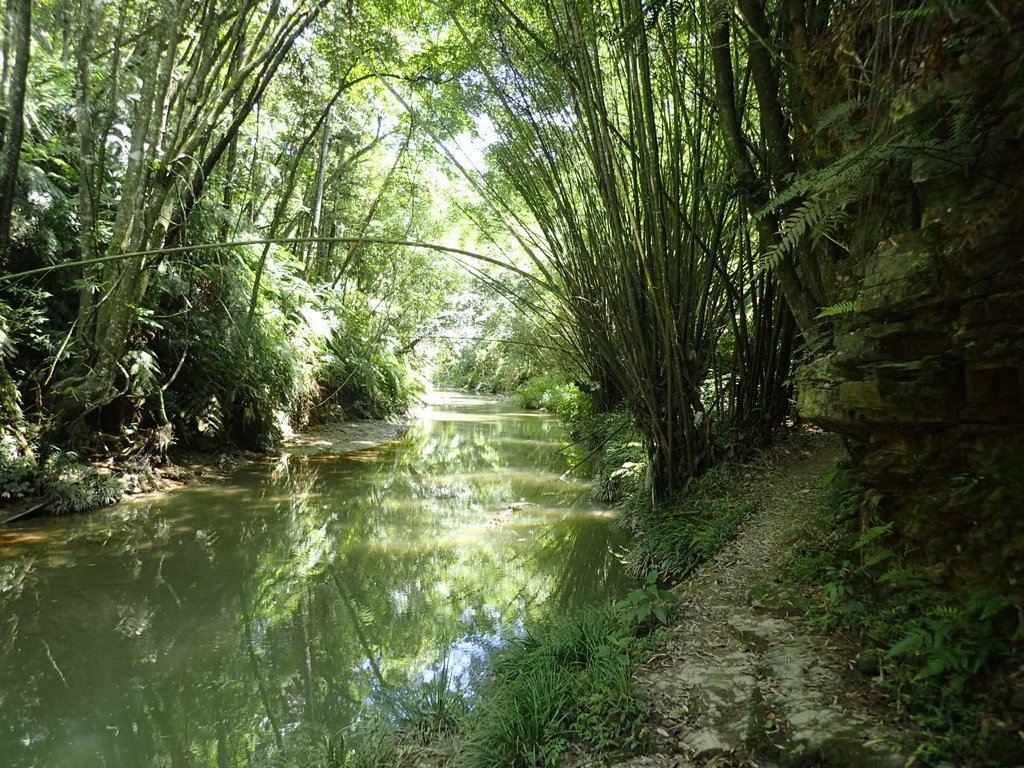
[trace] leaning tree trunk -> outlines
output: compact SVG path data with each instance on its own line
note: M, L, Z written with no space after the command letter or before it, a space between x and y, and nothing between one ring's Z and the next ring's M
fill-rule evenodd
M130 125L133 144L120 182L120 197L109 228L106 256L151 251L180 244L188 218L213 174L296 41L324 6L324 0L285 12L274 2L266 13L258 0L236 0L233 14L226 14L213 2L161 6L138 45L141 89L134 100ZM55 388L62 393L55 407L65 427L78 423L86 414L111 402L127 384L122 361L156 266L162 261L159 255L112 260L95 269L92 278L100 287L97 298L83 297L78 316L78 366ZM86 188L81 196L85 221L89 223L89 202L107 180L90 176L97 146L103 146L106 136L94 136L88 107L93 24L88 11L82 10L79 53L79 131ZM101 221L84 228L83 237L90 238L89 229L98 230ZM231 111L231 118L221 130L222 117ZM92 7L88 0L83 0L83 9Z

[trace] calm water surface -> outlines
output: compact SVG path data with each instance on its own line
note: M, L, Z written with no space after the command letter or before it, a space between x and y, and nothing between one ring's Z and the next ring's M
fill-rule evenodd
M620 537L608 511L593 504L583 483L560 478L570 462L558 452L563 432L552 418L487 400L446 394L424 409L404 439L375 450L336 458L284 459L275 465L249 466L215 487L193 489L84 516L0 528L0 767L262 766L316 734L336 732L377 707L389 706L447 665L455 685L470 685L493 650L529 620L622 594L628 584L613 553Z

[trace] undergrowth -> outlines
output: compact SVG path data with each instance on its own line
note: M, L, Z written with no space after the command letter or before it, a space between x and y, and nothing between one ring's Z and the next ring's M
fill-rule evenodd
M754 504L739 495L734 480L727 470L712 470L701 477L690 480L682 497L672 504L655 505L643 494L634 494L626 503L621 521L631 532L632 542L625 556L627 568L635 575L641 576L655 570L665 578L675 581L681 580L717 553L736 535L743 520L753 511Z
M1024 764L1024 743L1020 731L1024 720L1024 694L1020 694L1024 671L1024 622L1011 596L980 588L951 589L937 578L934 571L899 548L891 523L853 526L853 519L875 519L879 497L849 484L841 473L832 476L833 490L825 524L814 540L801 543L795 551L786 571L789 581L814 588L820 597L808 616L825 631L854 633L866 647L861 655L873 660L870 669L893 694L898 706L919 725L925 737L916 754L915 764L929 766L1007 766Z
M124 479L80 462L77 453L50 448L45 451L38 462L33 463L23 456L18 455L11 446L0 443L0 501L38 501L47 512L60 515L83 512L115 503L120 500L125 490Z
M482 691L484 700L467 724L463 746L457 764L469 768L506 768L561 765L568 750L577 745L599 754L629 754L640 748L640 732L646 716L645 706L632 694L630 671L651 643L651 631L667 621L675 597L657 587L655 573L646 583L610 608L585 610L569 621L545 625L511 646L497 659Z
M594 495L605 502L620 502L641 492L645 486L647 462L643 440L630 415L624 408L609 412L593 412L569 424L577 453L581 454L576 460L589 462L589 468L593 476Z
M521 384L515 394L516 403L523 408L535 410L544 410L554 413L565 423L576 424L590 416L592 409L590 398L575 383L566 380L564 375L552 372L531 377Z
M645 583L614 605L587 608L572 616L541 623L507 644L473 692L458 687L445 666L427 682L395 692L391 714L363 720L344 732L329 734L311 730L299 733L267 762L273 766L331 768L397 768L428 765L467 768L542 768L563 765L568 754L579 751L610 757L630 754L640 749L646 709L632 690L630 671L658 642L657 630L669 621L677 598L657 586L657 574L652 574Z

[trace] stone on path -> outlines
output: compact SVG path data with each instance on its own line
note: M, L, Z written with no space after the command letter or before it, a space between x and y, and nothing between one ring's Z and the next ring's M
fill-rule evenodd
M822 435L822 448L780 468L772 467L749 483L763 503L735 542L680 587L682 617L661 649L634 673L635 688L649 704L648 754L628 759L575 763L580 768L772 768L901 768L913 754L913 735L894 715L879 691L856 668L853 651L836 647L834 639L821 635L797 617L806 599L795 589L765 581L766 574L782 560L801 528L810 525L818 511L817 495L798 492L815 485L841 454L837 445Z

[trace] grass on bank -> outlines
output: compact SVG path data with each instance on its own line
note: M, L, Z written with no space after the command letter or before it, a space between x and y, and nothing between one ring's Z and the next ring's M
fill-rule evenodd
M647 710L632 690L630 670L656 643L656 630L670 619L675 596L657 587L655 575L614 606L584 609L572 617L535 626L525 637L513 640L499 653L477 690L471 694L457 688L445 669L429 682L402 692L400 704L393 716L359 724L344 733L306 732L298 735L270 762L278 768L403 768L430 766L457 766L461 768L538 768L562 765L570 752L581 749L604 755L627 755L639 749Z
M854 634L863 646L856 666L891 690L899 707L917 723L925 737L916 754L915 765L956 768L1024 765L1024 647L1024 620L1010 597L981 589L952 592L935 578L930 570L902 552L893 540L892 524L870 526L862 531L854 522L878 500L852 484L847 472L831 475L831 497L818 536L798 544L787 567L788 581L813 589L818 598L807 614L824 631Z
M739 494L734 473L729 467L710 471L701 477L690 481L685 496L670 506L656 506L641 494L631 496L623 506L622 524L631 532L631 542L624 557L627 567L635 576L657 571L665 579L673 583L680 581L710 559L736 536L742 523L755 509L754 503Z
M656 630L670 620L675 597L658 584L678 582L715 554L734 536L754 505L740 497L734 473L720 469L690 483L684 496L672 505L653 506L643 491L646 467L642 442L627 413L594 414L587 395L557 376L538 377L520 393L519 405L553 411L569 424L578 443L578 461L597 445L598 496L619 502L632 542L623 559L642 585L614 605L589 609L530 628L525 637L511 640L471 695L456 688L445 671L426 684L402 692L396 717L361 723L343 735L314 734L309 742L295 745L294 758L283 756L275 765L292 768L395 768L435 766L466 768L545 768L564 764L567 756L579 752L618 757L640 751L647 711L632 689L631 672L659 643Z

